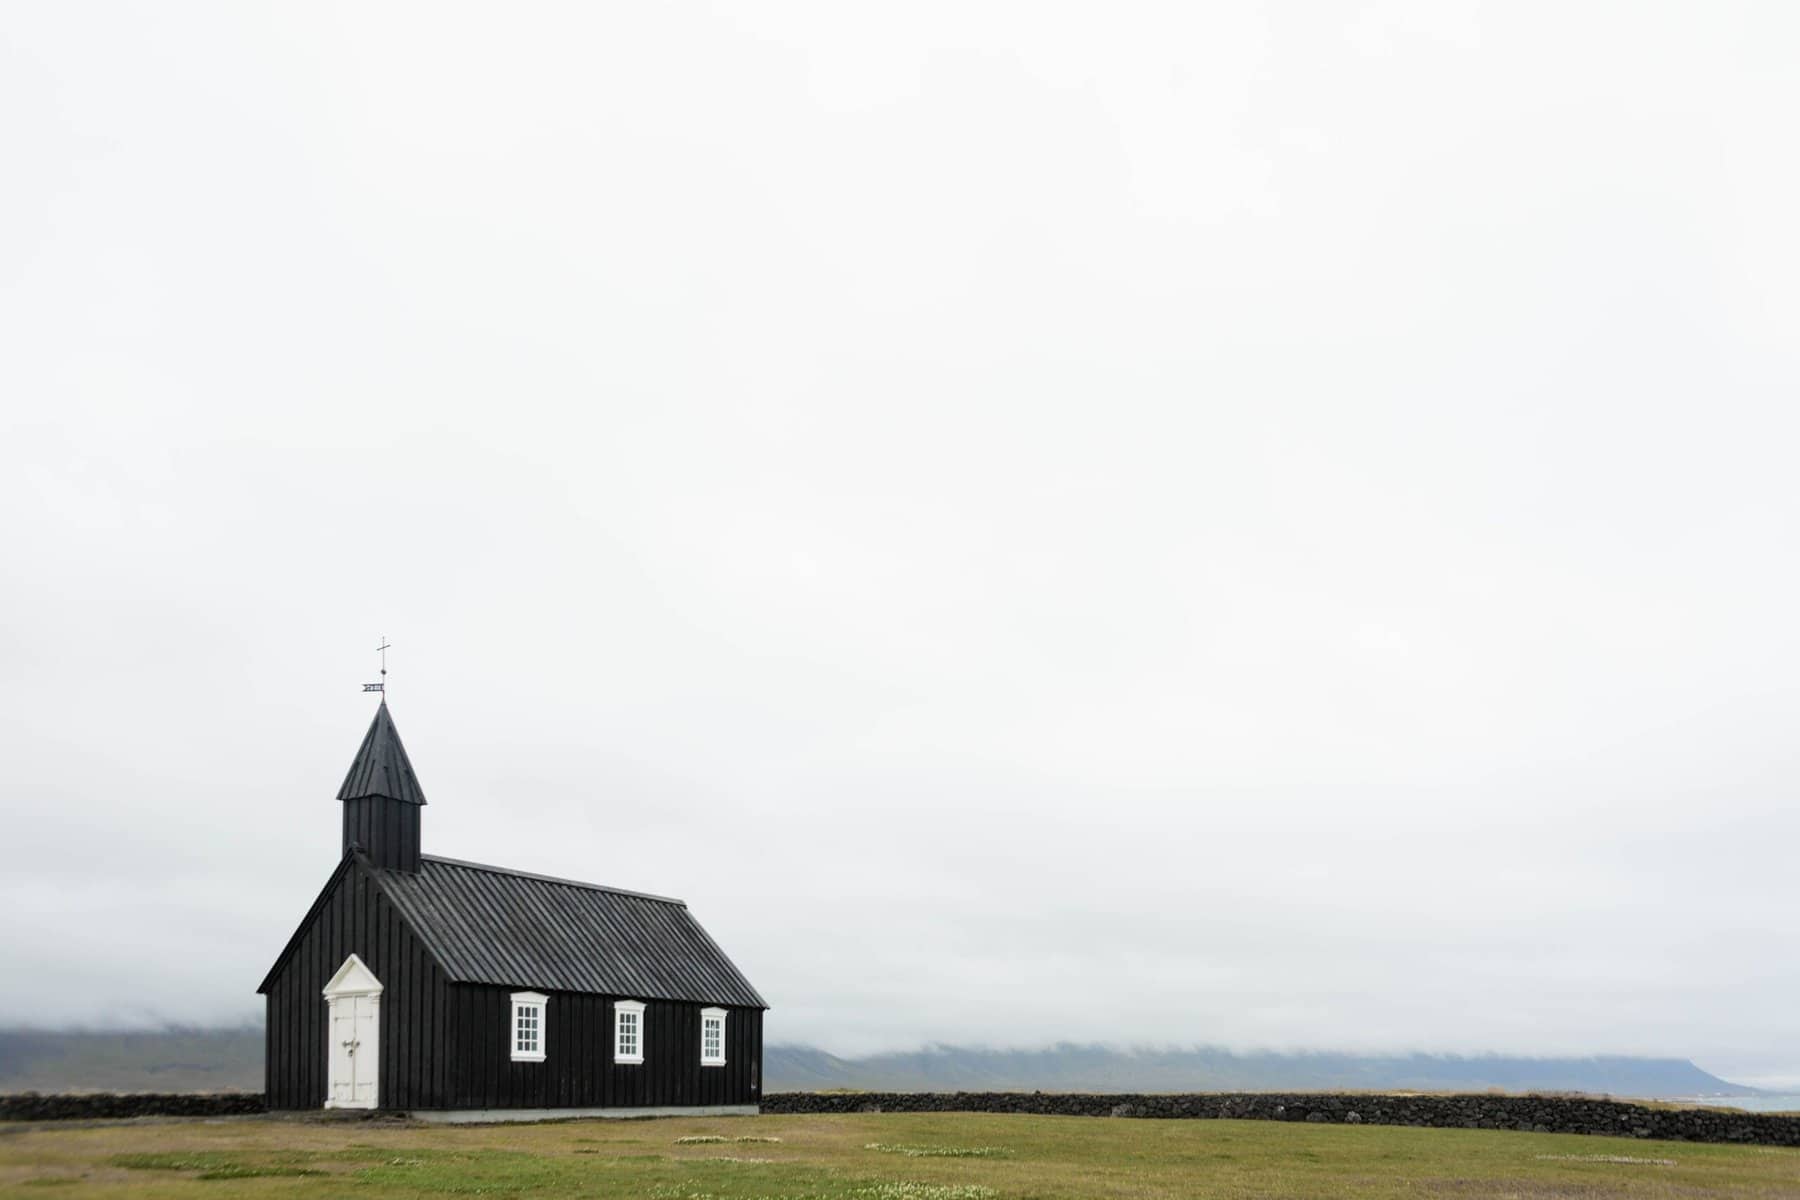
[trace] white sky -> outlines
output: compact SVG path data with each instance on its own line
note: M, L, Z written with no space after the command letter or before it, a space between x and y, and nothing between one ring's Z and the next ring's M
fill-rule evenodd
M0 775L0 1022L215 1021L255 1014L254 987L337 858L337 786L368 720L378 635L394 639L392 706L426 790L427 850L684 896L774 1004L769 1037L853 1052L940 1040L1680 1054L1745 1081L1800 1080L1798 524L1800 9L1788 4L1434 3L862 6L8 5L0 30Z

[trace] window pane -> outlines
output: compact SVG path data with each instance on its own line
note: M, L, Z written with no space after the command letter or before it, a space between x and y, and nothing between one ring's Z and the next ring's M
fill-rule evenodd
M516 1003L513 1010L514 1030L514 1054L537 1056L542 1054L543 1005Z
M638 1060L643 1057L641 1033L642 1025L640 1012L617 1008L615 1012L615 1052L617 1057Z

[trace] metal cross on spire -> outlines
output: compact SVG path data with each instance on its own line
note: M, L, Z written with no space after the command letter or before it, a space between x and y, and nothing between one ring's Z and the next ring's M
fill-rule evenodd
M386 652L392 646L384 636L380 644L376 649L381 655L381 666L380 673L382 677L381 681L376 683L367 683L363 685L363 692L376 692L385 694L385 685L387 672L386 661Z

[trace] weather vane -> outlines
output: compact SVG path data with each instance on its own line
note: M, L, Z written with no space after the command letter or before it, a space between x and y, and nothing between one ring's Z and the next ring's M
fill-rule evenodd
M388 672L386 665L386 653L391 645L384 636L381 644L376 648L381 655L381 666L380 673L382 677L380 682L363 684L363 692L376 692L385 694L385 678Z

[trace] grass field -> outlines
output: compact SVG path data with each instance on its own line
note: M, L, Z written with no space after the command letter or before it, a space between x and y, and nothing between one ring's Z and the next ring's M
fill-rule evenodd
M123 1123L85 1127L0 1127L0 1195L26 1197L629 1197L641 1200L1027 1200L1031 1198L1270 1197L1800 1197L1800 1150L1667 1143L1549 1134L1199 1120L1165 1121L957 1114L891 1115L695 1118L451 1128L404 1124L241 1119Z

